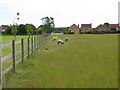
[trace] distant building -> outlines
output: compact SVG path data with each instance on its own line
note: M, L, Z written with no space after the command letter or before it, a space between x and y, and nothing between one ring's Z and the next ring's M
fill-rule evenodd
M109 24L108 28L110 29L108 30L118 30L118 26L120 25L116 24Z
M78 27L76 24L71 25L68 29L68 31L74 32L75 34L79 34L80 32L79 25L78 23Z
M1 25L0 28L1 31L3 31L9 27L9 25Z
M85 30L83 31L92 30L92 24L81 24L81 31L82 31Z
M99 31L104 30L102 31L113 30L118 30L119 28L118 29L118 24L109 24L108 27L104 25L100 24L101 25L97 26L95 30Z
M104 30L105 32L108 28L104 25L100 24L101 25L97 26L95 30L98 31Z
M43 25L40 25L38 28L38 30L41 30L43 27Z

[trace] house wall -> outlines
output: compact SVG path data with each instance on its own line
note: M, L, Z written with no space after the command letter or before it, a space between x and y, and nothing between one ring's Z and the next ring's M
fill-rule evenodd
M70 28L67 30L75 33L75 34L79 34L80 32L79 28Z

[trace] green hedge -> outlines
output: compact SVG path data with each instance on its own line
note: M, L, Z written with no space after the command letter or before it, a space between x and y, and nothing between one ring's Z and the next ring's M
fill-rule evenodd
M120 31L113 30L103 31L105 30L102 30L98 31L81 31L81 33L120 33Z

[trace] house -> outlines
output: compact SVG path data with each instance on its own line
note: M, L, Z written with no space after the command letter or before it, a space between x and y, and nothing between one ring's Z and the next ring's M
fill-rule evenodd
M101 25L97 26L95 30L98 31L104 30L105 32L108 28L104 25L100 24Z
M118 30L118 26L120 25L116 24L109 24L108 28L110 29L108 30Z
M40 25L38 28L38 30L41 30L43 27L43 25Z
M78 23L78 27L76 24L71 25L68 29L68 31L74 32L75 34L79 34L80 32L79 25Z
M97 29L95 30L99 31L104 30L104 31L109 30L118 30L118 24L109 24L108 27L104 25L101 24L95 28Z
M92 30L92 24L81 24L81 31L84 30L84 31L91 30Z
M3 31L9 27L9 25L1 25L0 28L1 31Z

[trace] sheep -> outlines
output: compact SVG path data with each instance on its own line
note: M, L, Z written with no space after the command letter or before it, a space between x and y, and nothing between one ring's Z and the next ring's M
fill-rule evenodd
M65 41L68 41L68 38L65 38Z
M52 41L53 40L54 42L57 38L58 37L53 37Z
M63 40L59 39L58 42L58 44L64 44Z

